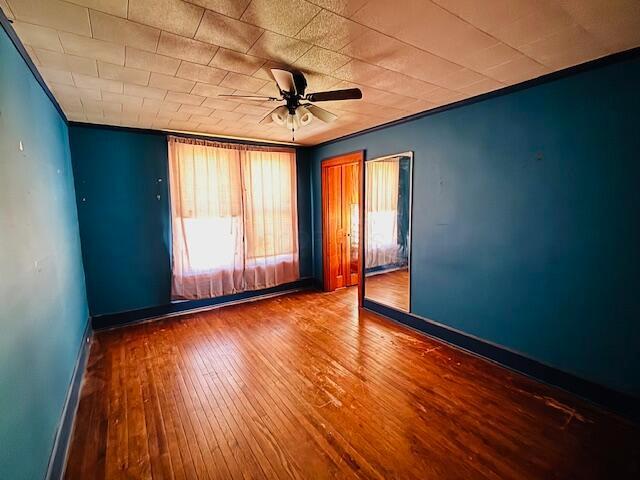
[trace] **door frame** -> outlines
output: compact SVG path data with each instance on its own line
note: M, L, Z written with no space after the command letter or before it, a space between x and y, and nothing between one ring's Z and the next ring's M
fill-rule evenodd
M364 294L363 285L363 257L364 247L363 243L364 237L364 227L363 229L364 212L363 208L364 202L364 170L365 150L356 150L324 159L321 163L321 193L322 201L321 205L322 217L322 241L323 263L323 289L328 292L329 278L329 259L325 252L328 252L328 241L327 228L328 218L326 213L328 200L325 171L329 167L357 162L358 164L358 202L359 206L358 253L358 306L362 308L362 303Z

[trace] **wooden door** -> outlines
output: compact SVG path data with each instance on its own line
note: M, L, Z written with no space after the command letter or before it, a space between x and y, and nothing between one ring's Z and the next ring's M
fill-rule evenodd
M362 151L326 160L322 164L323 226L323 251L324 287L327 292L343 287L354 285L359 285L360 269L360 219L361 215L360 200Z

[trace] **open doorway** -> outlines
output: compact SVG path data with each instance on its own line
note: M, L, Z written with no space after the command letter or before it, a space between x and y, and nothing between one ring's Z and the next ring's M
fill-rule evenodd
M361 282L362 272L361 268L362 224L362 183L364 152L358 151L324 160L321 165L322 191L323 247L323 281L325 291L332 291L339 288L358 285L358 302L361 306Z

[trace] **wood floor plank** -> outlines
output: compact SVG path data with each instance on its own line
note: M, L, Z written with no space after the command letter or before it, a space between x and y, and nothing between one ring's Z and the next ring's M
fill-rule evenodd
M376 478L457 479L640 478L640 429L627 421L563 392L441 343L357 307L355 287L330 293L304 292L97 333L92 344L65 475L67 479L136 478L170 479L259 478Z

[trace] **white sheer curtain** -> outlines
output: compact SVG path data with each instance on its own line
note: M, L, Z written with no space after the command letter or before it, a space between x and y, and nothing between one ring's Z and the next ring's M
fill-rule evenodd
M173 265L172 267L172 298L177 299L199 299L270 287L299 279L295 155L293 151L285 151L272 148L229 144L177 137L169 137L170 190L171 194Z
M399 257L398 232L399 159L395 159L366 162L366 249L365 267L368 268L396 263Z

